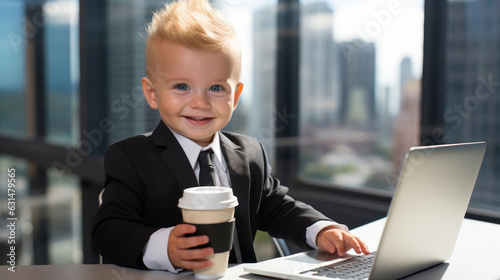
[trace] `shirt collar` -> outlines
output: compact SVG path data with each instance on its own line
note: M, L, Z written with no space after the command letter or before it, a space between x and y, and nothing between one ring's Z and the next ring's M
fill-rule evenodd
M181 146L187 156L192 168L194 169L197 162L200 151L209 149L211 148L213 150L215 157L220 164L226 172L226 167L222 160L222 152L220 146L220 141L219 132L215 133L213 140L210 144L205 147L202 147L196 143L184 136L176 132L169 128Z

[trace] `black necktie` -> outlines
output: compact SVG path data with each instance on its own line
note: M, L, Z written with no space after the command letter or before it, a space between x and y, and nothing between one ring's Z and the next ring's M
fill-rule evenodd
M213 152L211 149L209 149L205 151L201 151L198 158L199 168L200 166L199 181L199 186L214 186L215 182L214 178L215 178L214 168L212 160L212 156Z
M212 159L213 151L209 149L205 151L201 151L198 158L198 163L200 168L199 179L199 186L215 186L215 175L213 163ZM234 253L235 260L232 262L242 263L242 258L239 244L238 240L238 236L236 232L236 228L235 226L234 231L233 249L231 255Z

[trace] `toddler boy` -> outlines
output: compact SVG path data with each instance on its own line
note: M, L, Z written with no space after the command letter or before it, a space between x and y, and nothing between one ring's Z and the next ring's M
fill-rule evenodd
M247 136L221 131L229 121L242 93L243 85L239 80L241 69L240 48L232 27L204 0L176 1L155 14L149 27L146 45L146 76L142 80L144 95L150 107L159 111L161 120L153 133L128 138L109 146L105 158L106 183L101 205L95 217L93 239L103 257L115 264L146 269L160 269L176 272L182 269L196 269L212 265L204 258L214 253L212 248L191 249L208 242L208 236L185 236L196 231L195 226L184 224L177 203L184 189L198 185L199 167L197 160L200 151L211 150L215 173L215 185L231 187L239 202L235 213L237 246L231 251L230 262L256 262L253 240L258 229L287 240L305 249L315 248L342 255L352 247L357 253L369 254L368 249L362 240L350 234L345 226L335 223L311 207L288 196L287 189L271 176L271 170L263 147L257 140Z

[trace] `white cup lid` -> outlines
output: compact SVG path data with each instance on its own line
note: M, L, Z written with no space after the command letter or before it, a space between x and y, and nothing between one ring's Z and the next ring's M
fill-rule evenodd
M235 207L238 205L237 197L233 195L232 189L225 187L209 186L204 187L194 187L185 189L183 193L183 197L179 199L178 207L185 209L198 210L213 210L230 208Z

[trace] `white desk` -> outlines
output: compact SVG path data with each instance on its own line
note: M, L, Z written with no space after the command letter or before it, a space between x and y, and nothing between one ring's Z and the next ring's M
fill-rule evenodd
M457 280L461 279L500 280L500 225L465 219L463 224L454 253L449 261L421 272L404 279L423 279L427 280L442 279ZM178 279L189 280L197 279L190 273L176 275L162 271L145 271L109 265L35 265L33 266L17 266L15 273L8 271L8 266L0 266L0 279L13 280L26 280L30 279L43 280L61 279L82 280L94 279L113 280L174 280ZM382 219L351 231L365 240L372 250L376 250L385 221ZM229 268L223 280L246 279L262 280L267 278L249 274L243 271L244 264Z

